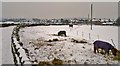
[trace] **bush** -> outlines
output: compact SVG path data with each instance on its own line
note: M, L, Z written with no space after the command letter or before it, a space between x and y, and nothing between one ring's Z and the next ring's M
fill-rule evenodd
M119 26L120 26L120 16L116 21L116 25Z
M58 41L58 39L56 38L54 39L52 40L54 41Z

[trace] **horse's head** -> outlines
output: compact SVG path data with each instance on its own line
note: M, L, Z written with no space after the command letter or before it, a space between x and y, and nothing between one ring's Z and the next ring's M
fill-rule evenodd
M115 48L112 48L111 50L113 55L116 56L117 55L117 51L119 51Z

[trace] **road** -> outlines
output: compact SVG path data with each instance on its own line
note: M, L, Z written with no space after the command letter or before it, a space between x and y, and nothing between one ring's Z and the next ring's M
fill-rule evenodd
M0 28L0 38L1 36L0 41L0 55L1 53L0 57L1 61L0 59L0 65L3 64L13 64L13 60L11 50L11 34L14 27L15 26L12 26L8 27Z

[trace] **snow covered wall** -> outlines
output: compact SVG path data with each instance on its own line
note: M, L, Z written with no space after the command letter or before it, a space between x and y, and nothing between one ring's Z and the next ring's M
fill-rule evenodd
M15 65L18 66L18 65L23 66L23 64L30 64L30 62L27 56L26 57L27 51L28 50L22 47L22 42L20 42L19 36L18 31L19 33L20 26L18 26L14 28L12 33L11 42L12 43L11 46L13 56Z

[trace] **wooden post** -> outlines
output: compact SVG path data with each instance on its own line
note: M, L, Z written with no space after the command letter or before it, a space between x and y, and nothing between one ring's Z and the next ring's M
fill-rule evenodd
M99 39L99 35L97 35L98 40Z
M82 39L84 37L84 33L82 31Z
M89 13L88 15L88 22L89 20Z
M93 9L92 11L93 8L93 4L91 4L91 21L90 19L91 23L91 31L92 29L92 13Z
M77 31L77 36L78 34L78 29Z
M89 32L89 40L91 40L91 34Z
M90 21L89 17L89 13L88 16L88 20L87 25L88 25Z

